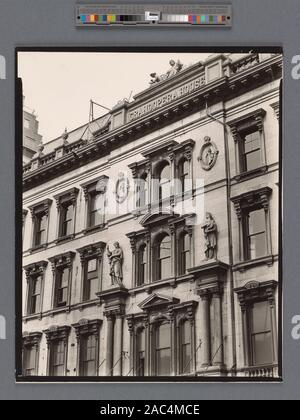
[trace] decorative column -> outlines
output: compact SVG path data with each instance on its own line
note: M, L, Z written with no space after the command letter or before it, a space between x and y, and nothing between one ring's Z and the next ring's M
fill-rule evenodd
M278 363L278 345L277 328L276 311L275 304L274 287L270 287L266 289L266 292L270 306L271 323L272 333L272 340L274 357L274 359L273 357L274 363Z
M206 289L198 291L201 298L202 302L202 309L203 329L204 327L203 336L203 356L202 367L205 368L211 365L211 351L210 328L210 295L209 290Z
M113 372L114 376L122 376L123 348L123 316L120 312L116 315L115 322L115 332L114 330L115 335L114 352L116 356L115 367L114 365Z
M203 342L202 346L203 352L203 356L202 368L205 373L212 375L217 375L226 374L226 368L224 363L223 348L222 308L222 303L223 285L226 284L227 274L229 266L221 261L215 260L205 260L201 266L190 269L189 273L194 275L196 282L196 288L195 292L199 295L202 301L202 321L204 329L203 334ZM214 315L211 320L211 310Z
M176 275L176 267L177 263L176 252L176 232L175 225L173 224L169 224L169 227L171 239L171 277L175 277Z
M177 372L176 365L177 356L176 339L176 334L175 317L173 312L171 310L169 313L170 320L171 338L171 375L174 376L175 376Z
M104 302L104 314L107 319L107 331L106 354L106 372L107 376L120 376L123 374L122 369L123 347L123 317L125 313L125 307L128 291L123 285L118 285L110 289L97 293L97 295L100 299L100 304Z
M242 326L243 344L244 366L249 366L249 341L248 332L247 313L246 300L243 296L239 296L240 305L242 314Z
M212 295L212 302L214 314L214 342L212 358L212 365L220 367L223 366L223 345L222 322L222 312L221 295L221 291L218 285L212 289L210 291Z
M242 220L242 211L240 203L240 201L235 201L234 203L234 207L238 220L238 225L239 245L239 261L244 261L245 257L244 252L243 231Z
M113 374L113 359L114 351L113 353L114 347L114 320L115 322L114 315L110 312L104 313L107 319L107 330L106 351L106 376L112 376Z
M134 319L133 315L130 315L125 318L127 318L129 335L130 335L130 347L129 351L130 365L130 369L128 375L131 376L135 376L135 370L134 361L136 360L135 353L135 346L134 344L136 340L135 341L134 324Z

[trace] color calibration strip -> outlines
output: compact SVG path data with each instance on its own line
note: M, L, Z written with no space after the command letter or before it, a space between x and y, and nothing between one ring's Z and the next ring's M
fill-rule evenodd
M231 27L232 22L231 9L230 5L208 6L198 6L196 9L195 6L186 7L184 11L184 6L174 5L174 11L171 13L172 5L167 6L168 10L163 6L157 6L150 9L150 6L134 5L124 7L115 5L106 9L104 5L97 8L97 6L81 5L76 7L76 26L118 25L130 24L143 25L155 25L159 24L168 25L177 25L181 24L188 25Z
M139 15L126 15L104 14L101 15L97 14L81 14L76 18L83 24L113 24L115 23L120 24L132 22L133 23L162 23L183 23L199 25L227 25L230 17L223 15L165 15L160 19L146 19L145 16Z

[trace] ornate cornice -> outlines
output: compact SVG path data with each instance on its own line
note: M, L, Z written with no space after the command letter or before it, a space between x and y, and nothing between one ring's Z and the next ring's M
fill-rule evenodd
M248 128L250 124L251 125L255 125L258 129L260 131L262 131L263 127L263 120L266 114L266 112L263 108L259 108L245 115L243 115L235 119L228 122L227 123L231 129L234 138L236 139L237 133L245 128Z
M53 340L62 340L66 343L68 339L68 338L71 328L70 326L65 325L63 326L51 326L47 329L43 331L46 335L47 345L49 346Z
M27 280L31 277L34 276L43 275L46 269L48 262L48 261L43 260L33 263L32 263L23 267L25 271Z
M98 178L94 180L86 182L80 185L82 187L84 195L86 201L88 200L89 194L97 192L101 194L105 193L107 189L107 185L109 178L108 176L104 175L103 175Z
M243 193L237 196L231 198L232 203L233 201L234 208L239 219L241 218L243 210L249 208L256 206L261 206L266 212L269 207L269 198L273 190L269 187L264 187L259 189Z
M79 189L75 187L72 188L54 196L54 198L56 202L57 207L59 208L63 202L64 203L69 202L75 204L76 200L77 200L77 196L79 192Z
M32 219L33 218L40 213L44 213L47 217L49 214L49 212L52 201L51 199L46 199L42 201L28 207L30 211L31 215Z
M70 251L63 254L60 254L53 257L50 257L49 260L50 261L52 266L52 270L55 271L58 267L58 269L63 268L71 268L72 266L73 260L75 256L75 252Z
M22 343L23 347L36 346L38 346L40 342L42 336L42 332L23 332L22 341Z
M248 303L252 303L261 299L265 299L269 301L270 305L273 306L275 302L275 291L278 285L278 281L270 280L272 281L261 282L255 281L251 281L244 285L243 287L235 288L234 291L237 294L242 310L245 310Z
M102 320L98 319L90 320L86 319L82 319L77 322L79 323L72 324L72 327L74 327L77 341L80 341L81 336L86 334L91 335L91 334L98 335L99 333L100 327L102 323Z
M86 260L93 258L97 258L97 259L101 260L106 246L106 243L105 243L101 241L100 242L94 243L77 249L80 255L80 258L81 264L84 264Z

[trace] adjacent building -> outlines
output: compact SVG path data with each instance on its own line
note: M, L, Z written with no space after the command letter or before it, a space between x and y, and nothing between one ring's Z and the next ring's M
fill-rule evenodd
M23 154L22 152L23 158L23 164L28 164L33 157L38 151L38 150L41 145L42 141L42 137L39 133L39 123L36 115L33 110L31 110L24 105L25 98L23 96Z
M132 101L121 100L110 112L94 121L46 144L23 168L23 376L92 376L153 377L179 376L183 378L198 377L278 377L279 352L278 333L280 300L279 267L280 258L279 237L280 183L279 110L282 56L278 54L214 54L205 61L186 67L175 60L167 73L153 79L148 88L136 94Z

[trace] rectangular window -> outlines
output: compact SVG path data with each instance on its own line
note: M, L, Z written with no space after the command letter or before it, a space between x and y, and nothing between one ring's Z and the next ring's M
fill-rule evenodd
M156 355L155 353L156 361L156 374L159 376L166 376L170 375L171 367L171 336L170 325L167 323L159 326L156 330Z
M69 278L70 273L68 268L66 268L62 270L57 270L56 275L56 280L55 301L55 307L59 307L66 306L68 301Z
M246 172L254 170L262 166L261 144L262 144L261 134L259 130L255 127L254 129L245 131L240 133L239 141L240 157L240 162L241 172Z
M253 366L264 365L273 363L273 354L272 337L271 318L270 305L268 301L263 301L254 303L250 309L250 317L249 321L250 325L250 339L251 361Z
M96 337L93 333L93 335L82 335L80 341L80 375L85 376L95 376L97 373L97 342Z
M50 354L50 375L53 376L64 376L65 374L65 348L64 341L62 340L54 340L56 341L52 341L51 345Z
M47 217L45 213L40 213L35 216L35 235L34 246L39 246L46 243L46 235L47 221Z
M29 290L28 313L28 315L34 314L40 312L41 308L41 294L42 276L33 276L35 277L31 277L30 281Z
M73 223L74 211L74 207L72 203L63 206L61 210L61 229L60 236L67 236L72 234L73 232Z
M266 225L266 220L265 213L264 209L259 209L250 212L246 217L247 226L246 227L247 242L246 245L246 255L247 259L253 259L261 257L267 255L267 248Z
M83 300L88 301L96 298L96 294L98 291L98 262L96 258L94 258L86 261L85 273L84 286L84 293Z
M137 376L144 376L145 372L145 329L141 329L137 335Z
M37 357L37 350L36 346L32 345L34 346L26 346L24 350L23 360L24 368L24 375L27 376L32 376L37 375L36 367Z
M181 354L180 367L180 373L182 374L186 374L191 372L191 329L190 324L187 320L182 324L181 328L180 345Z
M105 195L102 193L91 193L90 196L90 202L89 207L90 205L89 225L90 227L97 226L103 224L104 220L104 216L105 210L104 206L105 204Z

